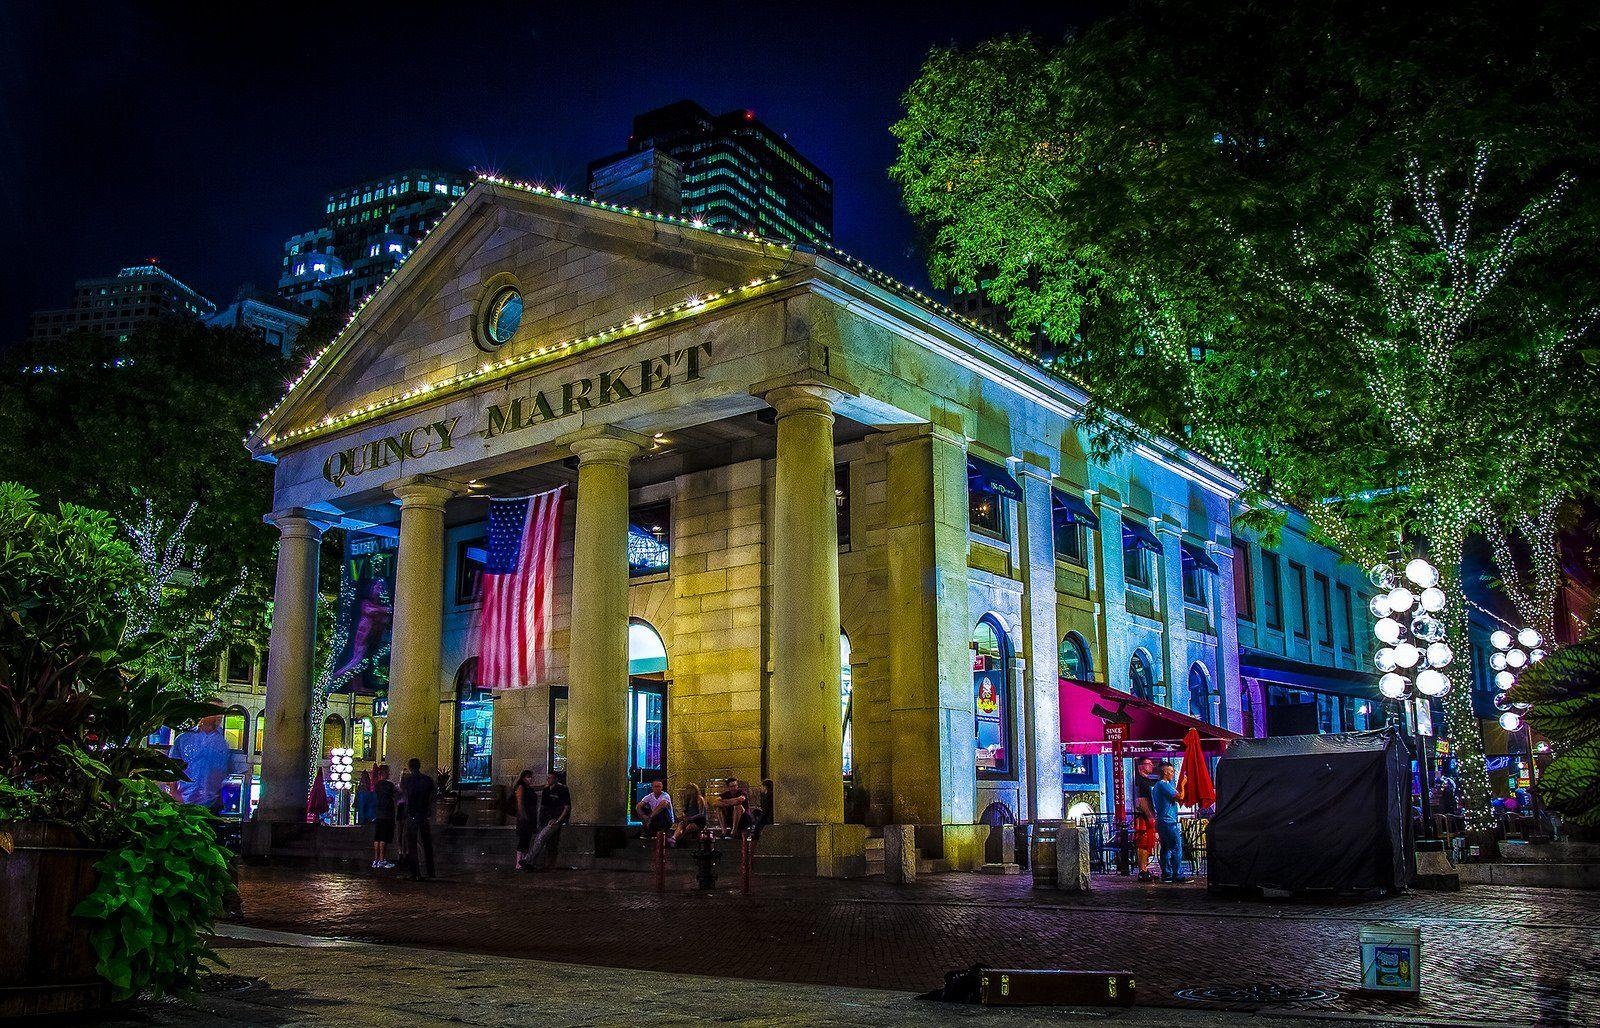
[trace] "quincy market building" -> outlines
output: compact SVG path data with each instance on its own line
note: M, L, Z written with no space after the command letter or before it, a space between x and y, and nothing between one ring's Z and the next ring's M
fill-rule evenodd
M1190 722L1258 736L1278 706L1321 714L1324 731L1382 723L1364 663L1367 586L1360 572L1291 530L1277 551L1263 551L1229 523L1240 483L1222 468L1170 441L1134 444L1106 462L1090 459L1080 419L1087 396L948 309L850 259L491 180L475 184L247 440L256 458L276 462L273 522L281 535L266 690L259 821L303 822L319 534L333 525L398 540L387 717L377 730L384 760L460 769L469 707L477 745L492 743L492 780L507 787L521 768L565 770L573 795L573 847L601 852L617 842L639 784L661 776L672 792L729 776L776 783L776 843L830 875L856 872L870 825L913 824L924 856L964 867L982 859L978 822L1058 820L1074 806L1104 807L1109 760L1062 749L1089 709L1125 701L1169 712L1174 734ZM532 494L568 483L559 542L552 657L540 681L485 697L473 681L478 572L488 497ZM1239 615L1251 621L1241 653Z

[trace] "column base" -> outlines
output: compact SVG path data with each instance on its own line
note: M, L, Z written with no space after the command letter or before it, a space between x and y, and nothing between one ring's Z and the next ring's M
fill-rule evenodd
M756 849L755 866L758 872L837 878L860 877L866 874L865 844L868 830L860 824L774 824L763 829Z

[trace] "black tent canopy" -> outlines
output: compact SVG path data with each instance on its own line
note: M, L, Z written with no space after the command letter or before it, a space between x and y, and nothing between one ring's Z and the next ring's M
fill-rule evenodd
M1407 748L1393 728L1369 732L1281 737L1233 742L1219 762L1216 773L1218 806L1209 828L1209 884L1214 887L1344 891L1405 888L1409 884L1411 863L1410 760Z

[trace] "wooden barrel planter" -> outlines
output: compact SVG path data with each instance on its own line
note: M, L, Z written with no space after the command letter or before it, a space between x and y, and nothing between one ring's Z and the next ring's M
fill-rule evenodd
M73 830L57 824L0 824L12 837L14 848L9 855L0 849L0 1021L13 1017L80 1012L107 1005L111 987L95 972L96 958L89 939L93 924L70 916L77 905L95 889L98 876L94 866L106 851L87 847Z

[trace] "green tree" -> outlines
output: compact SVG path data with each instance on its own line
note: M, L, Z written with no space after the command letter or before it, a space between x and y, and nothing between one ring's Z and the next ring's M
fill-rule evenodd
M18 480L49 502L62 500L104 510L132 525L148 515L176 522L196 503L187 531L187 543L205 554L212 576L190 584L196 604L211 608L236 584L242 568L250 571L244 603L265 610L276 535L261 522L271 503L272 468L248 459L240 442L282 392L290 367L280 354L246 331L209 328L178 318L153 323L120 344L85 332L15 354L0 373L0 480ZM247 637L260 631L259 624L231 626Z
M1600 202L1594 46L1600 23L1587 6L1556 2L1532 12L1489 2L1288 6L1145 1L1056 47L1028 37L993 40L967 52L935 51L906 95L894 176L927 241L936 285L984 290L1051 366L1090 385L1100 405L1090 415L1104 448L1150 428L1184 436L1237 471L1251 487L1241 520L1270 528L1279 501L1297 505L1354 559L1372 560L1404 535L1423 536L1452 581L1465 531L1510 525L1516 535L1587 478L1589 436L1571 413L1597 382L1577 348L1596 297L1591 255ZM1462 786L1478 828L1488 821L1480 736L1463 686L1452 693L1451 730L1469 765ZM1451 620L1463 631L1464 601L1456 587Z
M1591 828L1600 827L1600 637L1592 637L1554 652L1524 672L1511 692L1517 701L1531 704L1526 720L1550 742L1554 755L1541 773L1539 785L1542 803L1580 825Z

